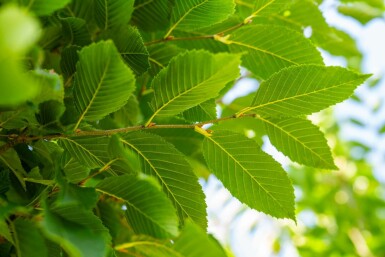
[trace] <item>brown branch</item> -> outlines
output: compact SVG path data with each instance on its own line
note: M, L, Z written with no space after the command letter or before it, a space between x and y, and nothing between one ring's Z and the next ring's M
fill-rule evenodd
M162 124L158 125L153 123L146 127L141 125L115 129L105 130L97 130L87 131L77 130L71 134L58 134L42 136L17 135L13 135L6 144L0 147L0 154L4 153L4 152L18 144L31 142L37 140L50 140L64 138L68 138L88 136L108 136L121 133L125 133L133 131L143 130L162 129L194 129L196 126L201 127L204 125L216 123L227 120L235 119L243 117L252 117L256 114L243 114L239 116L232 115L231 116L210 120L193 124Z

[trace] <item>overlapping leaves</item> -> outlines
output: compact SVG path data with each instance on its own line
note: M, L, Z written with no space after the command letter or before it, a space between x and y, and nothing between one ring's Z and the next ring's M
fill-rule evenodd
M161 185L163 190L171 200L176 208L181 222L183 222L185 218L189 218L200 226L205 228L207 223L206 216L204 195L196 177L183 155L170 144L165 141L159 136L147 133L139 132L134 132L123 136L122 143L137 154L141 161L143 173L156 177Z

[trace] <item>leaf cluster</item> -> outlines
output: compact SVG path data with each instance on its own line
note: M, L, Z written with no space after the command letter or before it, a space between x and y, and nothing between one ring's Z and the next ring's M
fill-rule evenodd
M295 219L293 186L282 166L262 150L261 137L266 134L275 147L294 161L307 166L328 169L336 168L323 133L305 117L347 99L368 77L340 67L325 67L317 46L338 55L360 57L353 41L341 32L327 25L315 1L269 0L56 0L2 0L0 9L0 255L39 256L101 257L106 256L227 256L215 239L206 234L207 224L205 196L197 179L214 174L235 197L252 208L278 218ZM258 90L229 104L222 101L235 85L246 77L258 82ZM306 38L302 30L311 25L314 33L311 38ZM310 18L303 13L314 12ZM348 50L342 44L351 44Z

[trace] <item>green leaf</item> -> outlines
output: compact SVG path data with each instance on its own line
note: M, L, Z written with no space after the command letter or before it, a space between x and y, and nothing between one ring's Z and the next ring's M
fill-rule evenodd
M148 58L148 53L141 36L136 28L127 25L125 26L121 26L111 30L106 34L106 37L112 39L114 42L123 59L136 74L139 75L147 71L150 66Z
M293 0L234 0L237 5L238 12L244 17L253 18L262 15L270 15L284 10L290 6L293 2Z
M218 242L213 238L206 234L206 232L201 229L194 224L188 221L183 229L182 233L175 242L173 249L181 254L186 257L222 257L226 257L228 256Z
M250 107L244 109L241 113L252 111L264 116L292 116L305 115L313 113L340 102L352 95L357 86L364 82L371 75L361 75L340 67L327 67L315 65L301 65L287 68L275 74L265 81L261 83L260 87Z
M110 139L107 137L80 137L75 139L67 138L63 138L59 140L59 145L65 149L71 156L81 164L92 169L93 168L97 168L104 167L108 161L108 156L107 151Z
M171 14L171 26L167 33L165 37L167 37L176 29L188 31L193 31L201 28L208 27L215 24L225 20L232 14L234 13L235 7L233 0L176 0Z
M207 27L225 20L232 14L234 13L235 7L233 0L176 0L172 10L171 17L171 26L165 36L165 38L169 36L176 29L188 31L194 31L200 28Z
M135 79L131 70L125 65L120 56L112 41L101 41L101 42L85 47L79 52L79 61L76 66L76 72L74 84L74 98L76 107L81 114L76 125L77 128L82 120L93 121L100 119L108 114L117 110L123 106L130 96L134 89Z
M169 0L155 0L157 1L149 0L136 0L135 2L134 11L132 19L133 24L146 31L155 31L165 29L169 26L169 19L171 10Z
M91 36L87 28L87 25L85 20L79 18L73 17L69 17L61 19L62 29L63 36L66 42L66 44L79 46L83 46L87 45L91 43Z
M70 0L54 0L56 1L48 0L18 0L19 3L25 6L39 16L45 16L49 15L55 11L60 9L64 7L69 3L72 1Z
M202 228L206 228L207 224L206 215L206 209L205 198L201 187L198 182L198 178L194 174L190 166L184 158L182 154L175 149L172 145L166 142L159 136L147 133L137 132L133 132L123 136L122 141L124 145L136 153L141 161L142 169L144 173L156 177L161 185L163 190L171 200L176 208L181 222L183 222L186 217L190 218Z
M275 162L273 158L260 150L260 148L256 142L244 136L228 131L214 131L212 136L204 138L203 147L203 152L208 165L210 169L218 178L230 192L242 202L255 209L278 218L288 218L295 219L294 212L294 191L290 181L279 163Z
M266 118L258 117L265 123L266 130L272 144L280 151L286 155L292 160L301 164L318 168L332 169L336 169L330 149L327 144L327 142L322 133L317 126L313 125L310 121L304 119L289 117L291 118Z
M0 105L4 106L8 105L12 106L20 104L36 96L39 91L39 85L34 82L24 71L19 60L33 45L38 40L40 33L40 27L37 20L22 10L10 5L0 9L0 12L0 69Z
M109 28L128 24L131 18L132 13L134 9L133 4L134 6L134 0L95 0L95 19L98 26L102 29L106 30Z
M339 5L338 10L341 14L352 17L359 21L360 23L365 25L365 24L374 19L380 17L382 17L383 13L383 9L376 8L364 2L356 2L358 3L353 3L346 5Z
M217 118L216 112L216 108L215 99L211 99L209 100L204 102L183 112L182 115L183 118L188 121L197 122L213 120Z
M108 247L110 240L107 229L102 224L100 220L90 211L85 211L80 209L76 206L72 207L71 206L63 208L56 208L52 210L45 208L44 213L44 218L41 223L41 227L46 236L51 240L61 245L64 250L72 257L87 257L91 256L96 257L104 257L107 255Z
M17 248L18 257L43 257L48 256L48 253L44 238L43 237L37 227L32 221L23 219L22 218L18 218L11 224L16 250Z
M143 119L141 111L139 107L139 103L135 96L131 96L127 102L126 105L113 114L114 121L118 123L121 127L126 127L136 125L140 123Z
M90 169L82 164L74 158L67 152L64 152L62 156L60 163L64 173L68 181L72 183L78 183L84 179L89 175Z
M269 76L285 67L301 64L323 64L322 57L314 45L301 34L295 31L289 30L285 27L268 25L255 25L243 27L237 30L224 39L226 44L228 44L232 52L240 53L245 52L242 58L242 65L259 77L266 80Z
M6 151L1 153L0 154L0 164L2 164L6 167L9 168L16 177L24 189L25 190L26 190L26 186L24 181L24 177L27 177L27 174L22 165L19 157L17 152L12 148L11 148ZM0 144L1 146L1 141Z
M72 77L76 71L76 63L77 63L79 59L78 54L79 49L80 51L80 47L71 45L73 46L64 47L61 54L60 67L62 71L64 78L67 79L72 78Z
M151 75L156 75L159 71L167 66L171 59L184 51L184 50L172 44L156 44L152 45L146 46L149 53L149 58L151 69L150 71Z
M204 102L216 96L223 87L229 82L237 78L239 75L240 56L224 53L214 54L204 51L191 51L180 55L171 60L170 64L155 77L152 82L152 87L154 90L154 97L151 103L154 112L148 123L156 116L173 116Z
M36 119L34 111L29 108L19 108L18 110L5 112L1 112L0 115L0 127L2 128L9 129L24 128L28 126L32 128L33 127L37 126L38 123Z
M127 208L126 213L127 219L130 225L137 234L146 234L158 238L168 238L177 236L178 230L178 218L176 214L176 211L168 198L161 191L148 181L139 179L131 175L106 178L96 186L97 190L103 193L122 200Z

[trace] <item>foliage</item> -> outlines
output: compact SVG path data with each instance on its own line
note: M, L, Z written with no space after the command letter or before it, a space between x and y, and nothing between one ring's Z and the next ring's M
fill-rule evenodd
M335 165L326 140L316 126L306 119L306 115L319 111L344 100L369 77L344 68L324 66L318 47L351 58L360 58L353 39L327 24L314 1L270 0L239 1L225 0L160 0L156 1L132 0L71 0L50 1L46 0L2 0L0 8L0 179L0 255L35 256L192 256L227 256L214 238L206 234L207 223L205 198L197 178L207 177L207 170L217 176L234 196L252 208L278 218L295 219L293 185L279 163L262 151L259 136L267 134L280 151L300 164L334 170ZM225 105L221 99L244 77L254 77L260 82L258 91ZM303 29L311 25L313 33L310 39L303 36ZM240 77L241 67L249 71ZM309 17L302 15L310 11L316 14ZM249 131L258 136L250 139Z

